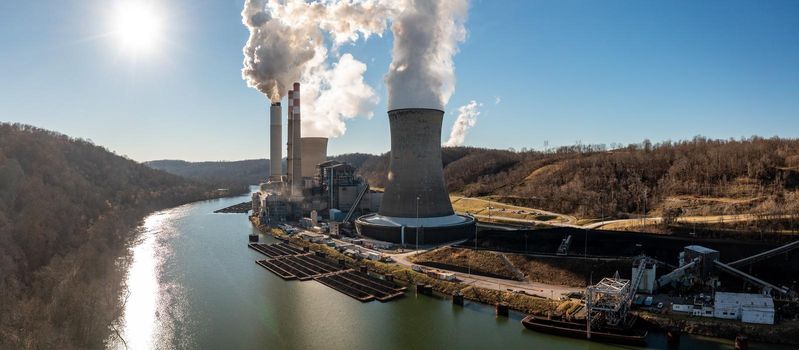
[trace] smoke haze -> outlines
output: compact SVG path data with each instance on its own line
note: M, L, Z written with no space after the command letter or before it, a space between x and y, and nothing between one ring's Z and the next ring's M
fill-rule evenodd
M464 144L465 138L471 128L475 126L478 116L482 113L478 110L483 105L473 100L469 102L469 103L458 108L459 115L453 125L449 138L442 146L449 147L460 146Z

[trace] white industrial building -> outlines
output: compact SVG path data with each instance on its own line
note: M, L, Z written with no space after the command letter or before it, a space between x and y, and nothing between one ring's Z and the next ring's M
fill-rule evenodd
M714 310L713 315L717 318L740 320L745 323L770 324L774 324L774 315L775 313L773 299L769 295L755 294L739 293L715 292Z

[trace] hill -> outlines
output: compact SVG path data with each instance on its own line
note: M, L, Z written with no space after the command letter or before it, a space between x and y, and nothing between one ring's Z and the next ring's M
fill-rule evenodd
M649 141L627 145L579 145L562 147L544 152L487 149L468 147L444 147L442 153L443 170L451 194L486 199L568 215L581 223L603 220L635 218L644 215L666 218L643 223L670 226L678 216L693 224L707 217L726 218L739 214L751 215L754 220L727 221L722 228L756 225L748 228L774 230L799 229L793 220L774 219L799 214L799 140L755 137L737 140L718 140L696 137L691 140L653 144ZM180 161L160 161L147 164L167 171L196 178L231 182L242 181L254 184L261 180L261 172L268 173L267 159L236 162L216 162L188 163ZM373 187L385 187L389 160L388 153L380 155L353 153L328 158L351 163ZM621 229L628 223L616 222L613 227ZM263 164L257 169L254 164Z
M160 160L145 162L144 164L152 168L189 178L217 183L224 187L238 187L256 184L263 182L270 173L270 165L268 159L254 159L252 160L230 161L231 162L222 161L190 162L179 160Z
M189 178L217 183L221 186L225 185L236 187L258 184L265 181L271 170L269 159L253 159L237 161L215 161L191 162L180 160L156 160L143 163L152 168ZM360 153L352 153L329 157L331 159L346 162L356 167L360 167L364 162L376 156ZM286 160L282 159L284 170Z
M127 244L135 237L133 228L151 211L207 198L213 195L213 185L192 181L148 167L110 152L87 141L25 125L0 123L0 349L34 348L101 348L110 331L109 324L118 317L120 290L124 273L123 257L127 254Z
M799 215L799 140L774 138L768 139L756 137L739 140L714 140L697 137L689 141L632 144L627 146L583 145L564 147L546 152L501 150L461 147L443 149L444 173L451 193L472 197L485 197L497 201L574 215L580 218L625 218L637 215L664 215L671 218L681 215L727 215L744 213L762 215ZM374 186L385 187L388 153L366 159L357 171ZM774 229L785 228L776 220Z

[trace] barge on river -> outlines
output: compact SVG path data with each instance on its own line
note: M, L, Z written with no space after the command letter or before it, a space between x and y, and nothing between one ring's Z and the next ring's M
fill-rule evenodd
M521 321L525 328L539 332L581 339L586 339L586 324L584 320L580 322L551 319L530 315ZM613 328L606 327L595 330L592 328L590 340L599 342L638 346L646 346L645 338L648 332L644 331L637 331L633 327L625 328Z

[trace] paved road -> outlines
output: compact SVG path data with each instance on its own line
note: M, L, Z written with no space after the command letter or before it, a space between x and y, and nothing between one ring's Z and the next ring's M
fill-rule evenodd
M522 210L535 213L539 215L546 215L558 217L566 220L566 224L573 224L577 222L577 218L573 216L560 213L552 212L540 209L513 205L501 202L485 200L487 199L459 196L451 196L452 198L456 198L459 200L477 201L482 202L489 206L493 205ZM492 210L492 213L497 213L492 215L492 219L495 216L505 219L512 219L501 216L501 211ZM528 222L540 222L555 225L559 223L564 224L559 222L547 221L531 220ZM516 219L520 221L525 219Z
M488 289L507 291L509 289L516 291L522 290L528 294L558 300L564 293L584 291L584 288L575 288L571 287L526 281L519 281L481 276L438 268L436 270L452 273L464 284L475 286ZM374 252L385 255L390 256L397 264L411 268L414 264L408 259L413 255L422 253L428 250L439 248L440 246L431 247L414 251L399 253L393 253L357 246L357 249L368 252ZM347 242L336 239L332 240L337 244L348 244ZM317 235L319 234L304 230L300 228L301 232ZM449 244L456 244L464 242L460 241Z
M453 273L462 283L483 288L497 290L501 290L505 291L509 289L516 291L522 290L529 294L556 300L560 298L562 294L572 292L579 292L585 290L582 288L577 288L526 281L519 281L481 276L453 271L437 268L437 270ZM403 266L410 267L415 265L407 259L418 252L406 252L408 253L392 254L391 255L395 262ZM421 249L419 253L424 252Z
M677 218L677 222L682 223L729 223L761 220L758 216L750 214L735 214L731 215L696 216L686 216ZM617 228L620 226L631 226L644 224L647 225L656 225L661 223L663 217L649 217L645 219L638 218L634 219L623 219L603 221L590 224L583 226L584 228L593 229L601 228L605 226L610 226L609 229ZM775 219L789 219L795 216L786 214L784 215L771 215L764 219L772 220Z
M552 226L562 227L581 228L585 228L585 227L573 224L560 222L549 221L545 221L530 219L523 219L506 217L495 215L469 214L479 219L489 219L499 221L510 222L515 223L536 224L540 224Z

